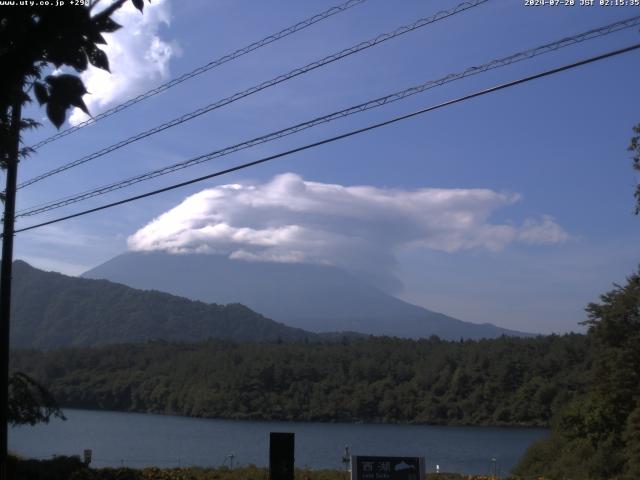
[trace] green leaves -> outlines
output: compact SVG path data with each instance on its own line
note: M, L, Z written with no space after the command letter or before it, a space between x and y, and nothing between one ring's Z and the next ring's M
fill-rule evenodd
M90 63L96 67L110 72L109 66L109 62L107 56L105 52L94 46L90 51L88 57Z
M41 104L46 102L47 106L47 115L54 125L58 128L64 123L66 115L66 111L72 106L78 107L87 114L90 114L82 98L87 92L82 80L76 76L68 74L63 74L56 76L48 76L44 79L48 85L46 91L46 95L42 93L43 84L35 84L42 86L38 88L40 90L42 98L46 98L45 102L40 102Z
M45 104L48 100L49 96L49 93L45 85L39 82L35 82L34 85L34 93L39 104L41 105Z
M52 65L58 68L71 67L80 73L86 71L89 65L108 71L110 66L107 54L98 47L107 43L104 34L116 32L122 27L112 18L113 14L130 0L116 0L94 15L91 8L79 6L72 8L50 8L44 5L34 5L27 8L0 10L0 45L6 45L0 57L0 70L2 74L0 81L0 105L10 105L17 101L24 103L30 101L27 88L31 83L34 96L38 103L46 108L47 116L58 129L65 121L67 109L75 106L89 113L82 96L87 93L80 78L68 74L47 77L45 81L40 80L43 71ZM144 0L132 0L132 4L142 13L144 6Z
M50 75L46 77L45 80L50 86L50 97L53 99L59 99L79 107L82 105L74 103L73 99L83 95L87 92L81 79L73 75L67 74L62 74L55 76Z
M143 12L144 4L144 0L132 0L133 5L142 13Z
M32 378L25 374L20 372L14 372L9 379L9 420L12 425L34 425L42 422L47 424L51 417L65 418L51 394L41 385Z
M47 116L52 123L59 129L65 121L66 115L66 109L60 105L52 102L48 102L46 110Z
M633 131L634 135L632 136L628 150L632 152L633 168L635 170L640 171L640 124L633 127ZM634 196L636 200L635 214L640 216L640 183L637 183L635 193L634 191Z
M112 33L120 29L121 25L116 22L108 16L99 15L95 17L94 24L100 32L108 33Z

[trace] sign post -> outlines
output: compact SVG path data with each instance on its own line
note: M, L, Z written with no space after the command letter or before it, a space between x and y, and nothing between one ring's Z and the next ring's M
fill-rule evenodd
M90 449L85 449L83 452L83 460L85 465L88 466L89 466L92 460L92 450Z
M270 439L269 466L269 476L270 480L294 480L294 471L295 437L294 433L290 433L270 432Z
M423 480L425 476L425 464L424 457L398 457L376 456L352 456L352 465L351 480Z

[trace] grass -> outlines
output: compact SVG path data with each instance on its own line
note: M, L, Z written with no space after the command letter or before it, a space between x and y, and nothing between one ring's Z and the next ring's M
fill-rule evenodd
M197 467L160 469L155 467L151 467L139 469L125 468L104 468L96 469L87 467L76 457L59 457L49 460L37 460L21 459L13 457L10 465L9 480L268 480L268 469L254 466L241 467L230 469L225 467L217 468L203 468ZM347 474L343 471L296 469L295 474L295 480L348 480ZM491 477L441 473L439 474L427 474L425 480L490 480Z

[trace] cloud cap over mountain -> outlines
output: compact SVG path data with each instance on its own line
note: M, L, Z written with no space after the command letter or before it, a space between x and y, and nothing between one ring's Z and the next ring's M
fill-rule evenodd
M569 234L550 217L524 219L520 225L490 222L492 212L519 201L520 195L484 189L449 189L427 188L412 190L330 184L308 181L293 173L284 173L263 184L229 184L207 189L188 197L180 204L156 218L128 238L129 249L135 251L166 251L172 253L204 253L225 254L231 258L258 261L295 262L335 265L367 276L374 283L388 289L398 286L393 274L396 251L405 248L426 248L449 252L472 249L498 251L513 243L536 244L554 244L567 241Z

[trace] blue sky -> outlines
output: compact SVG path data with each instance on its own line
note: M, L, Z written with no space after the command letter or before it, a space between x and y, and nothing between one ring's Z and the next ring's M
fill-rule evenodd
M412 302L465 320L542 333L578 330L587 303L632 272L639 265L640 219L633 216L634 177L627 148L633 124L640 122L636 83L640 54L636 52L463 103L378 130L221 178L16 236L16 256L45 269L77 274L131 248L144 248L128 239L141 230L156 236L144 245L180 245L187 250L207 247L219 253L242 252L271 258L334 263L361 273L396 280L394 293ZM204 153L435 78L640 13L638 7L526 7L516 0L493 1L304 75L18 192L19 209L108 183ZM175 117L337 51L455 5L457 1L370 1L207 73L99 123L46 146L19 167L21 181ZM106 80L88 72L90 110L96 112L332 6L338 1L154 1L142 17L134 11L121 14L125 29L110 39L113 76ZM63 209L20 221L18 228L268 155L516 78L640 41L637 27L498 70L455 82L382 108L367 112ZM265 200L278 196L278 206L264 212L276 223L257 218L239 193L200 207L208 221L234 227L214 236L192 235L194 212L174 208L202 189L220 193L224 184L257 189ZM29 144L56 132L47 125L26 138ZM281 235L283 226L303 226L295 240ZM177 211L187 236L171 236ZM330 184L344 202L343 209L324 194ZM449 194L441 210L433 202L437 191ZM292 174L286 188L276 182L284 172ZM38 119L44 114L33 106L28 113Z

